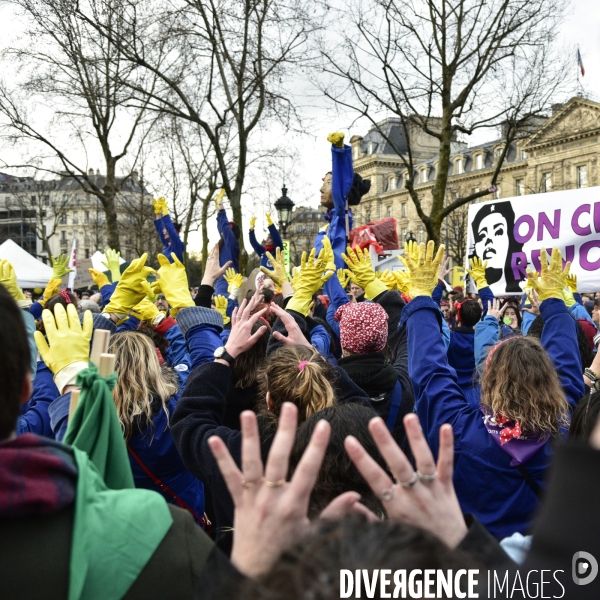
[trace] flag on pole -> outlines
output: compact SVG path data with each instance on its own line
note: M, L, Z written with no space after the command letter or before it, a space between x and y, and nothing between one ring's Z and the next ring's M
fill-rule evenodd
M73 239L72 248L68 265L69 268L73 270L73 271L69 273L68 286L67 284L68 289L73 290L74 286L75 279L77 274L76 251L76 239Z
M585 75L585 71L581 56L579 49L577 49L577 63L581 71L581 75L583 76Z

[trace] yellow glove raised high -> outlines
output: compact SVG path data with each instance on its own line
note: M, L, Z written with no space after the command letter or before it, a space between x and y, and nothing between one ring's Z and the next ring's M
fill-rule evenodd
M152 201L153 208L156 215L168 215L168 210L167 203L165 198L161 196L161 197Z
M349 277L344 269L340 268L341 269L337 269L337 276L340 283L341 287L345 290L347 286L350 281L350 277Z
M418 256L415 261L413 252L405 250L405 254L401 258L409 273L410 277L410 281L409 294L412 299L418 296L427 296L431 297L433 290L437 284L438 274L439 267L443 258L445 249L443 245L439 247L437 252L434 257L435 243L430 240L427 245L421 243L418 248Z
M567 283L567 277L569 274L571 263L567 262L563 271L562 262L562 256L560 250L554 247L549 261L546 249L542 248L540 252L540 256L541 274L530 270L528 272L528 285L537 291L540 301L550 298L563 299L563 289Z
M123 273L111 298L109 304L105 307L104 312L118 314L122 319L128 314L130 310L140 302L147 294L148 285L147 278L150 273L155 273L154 269L145 265L148 256L145 252L140 258L133 260Z
M215 310L221 314L223 319L223 324L226 325L230 322L230 317L226 313L228 305L228 299L221 295L218 295L214 297L215 306Z
M102 263L111 274L112 281L113 283L118 282L121 276L120 269L120 252L107 248L105 251L105 261L102 261Z
M0 283L5 287L12 297L17 303L20 308L26 308L30 307L32 303L30 299L25 298L23 293L17 282L16 274L12 265L8 260L0 259Z
M53 268L53 278L58 279L62 279L64 275L73 271L73 269L68 268L69 255L62 254L55 257L51 257L51 264Z
M267 223L268 226L272 226L274 223L271 217L271 215L270 213L266 213L266 217Z
M243 277L240 273L236 273L235 269L229 268L225 271L224 278L228 285L228 292L237 294L237 293L243 284Z
M411 283L410 278L410 273L407 271L401 270L397 270L392 272L392 274L396 281L397 290L401 293L408 294L409 292Z
M159 279L152 287L152 291L155 292L160 289L164 295L171 309L171 315L175 317L181 308L190 307L196 305L190 294L188 280L185 268L174 253L170 253L174 263L169 262L168 258L162 254L158 254L158 260L161 265L157 273ZM150 285L146 283L146 289L150 290Z
M222 205L222 202L225 195L225 189L223 188L222 187L215 197L214 201L215 203L215 207L217 211L219 210L219 206Z
M317 292L328 279L333 275L334 271L326 271L326 263L324 259L325 250L323 248L315 259L316 251L313 247L310 254L307 259L306 252L303 252L301 262L300 273L294 278L294 295L289 302L286 308L288 310L293 310L305 316L309 314L313 295Z
M335 132L337 133L332 133L328 135L327 139L330 143L339 148L343 148L344 146L344 140L345 134L340 132Z
M73 304L69 304L66 309L59 303L54 308L54 314L46 308L42 313L42 319L45 328L46 338L39 330L34 333L35 341L43 361L54 374L54 380L61 395L65 386L74 384L77 374L82 370L88 367L88 362L93 326L93 320L91 311L85 311L82 328L76 308Z
M250 228L252 231L255 227L256 222L257 218L256 216L252 216L250 219Z
M571 274L567 275L566 280L567 287L571 290L572 294L578 293L577 282L577 275L575 274Z
M94 282L99 290L106 285L110 285L111 283L106 275L101 271L91 268L88 269L88 270Z
M368 248L363 251L359 246L354 251L351 247L347 247L347 254L342 254L342 258L346 263L351 273L351 277L356 284L364 289L366 297L371 300L388 290L387 285L377 278L373 269Z
M259 267L262 272L273 280L278 286L282 286L284 283L289 281L287 273L285 269L284 255L282 253L279 247L277 247L275 257L267 250L266 255L271 263L273 270L270 270L263 266Z
M48 283L43 293L43 297L37 301L43 306L45 306L48 300L58 293L62 280L58 279L52 278Z
M485 272L488 262L483 263L481 258L475 257L470 259L470 263L471 269L467 269L467 271L472 278L478 290L488 287L488 283L486 279Z

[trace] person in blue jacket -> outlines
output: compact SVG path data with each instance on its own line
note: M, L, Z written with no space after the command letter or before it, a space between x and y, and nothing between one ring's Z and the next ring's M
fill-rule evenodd
M352 212L347 206L357 205L362 197L370 188L370 180L363 180L361 176L354 173L352 161L352 150L350 146L344 144L344 133L333 133L328 136L328 141L332 142L332 171L325 175L321 189L321 204L327 208L324 218L329 224L323 228L316 236L314 246L318 254L322 247L322 240L324 236L328 236L333 249L336 268L345 268L345 264L340 255L346 251L349 231L353 228Z
M183 262L184 258L185 245L180 238L179 233L179 225L173 223L169 215L166 199L163 197L153 201L153 205L155 213L155 217L154 224L162 244L163 244L163 253L172 263L171 253L175 253L178 259Z
M238 225L232 221L228 221L226 212L222 202L226 190L221 190L215 199L217 214L217 227L220 235L219 246L219 263L221 267L230 262L232 267L236 273L239 272L239 259L240 249L239 240L241 231ZM227 297L228 284L222 275L215 283L215 295L221 295Z
M457 382L456 372L449 366L441 335L441 313L431 298L435 275L441 260L441 251L433 258L434 243L430 241L426 251L422 244L418 259L406 258L411 275L410 303L404 308L400 325L408 330L409 372L416 398L416 411L430 446L437 455L439 427L446 422L453 426L455 439L455 487L463 512L473 514L498 538L508 537L516 532L525 533L539 504L539 496L551 455L550 440L564 435L572 412L584 393L575 323L561 298L568 267L563 273L560 251L554 247L550 266L545 250L541 251L542 277L530 274L530 282L542 300L540 307L545 323L541 343L530 338L514 337L499 343L488 355L481 381L481 405L478 410L469 404Z
M256 216L251 218L250 223L249 240L254 250L260 259L260 265L268 268L272 268L272 265L266 253L268 252L275 256L276 248L279 248L283 253L283 243L279 233L271 218L271 214L267 213L266 216L268 227L268 235L264 245L258 243L255 233Z

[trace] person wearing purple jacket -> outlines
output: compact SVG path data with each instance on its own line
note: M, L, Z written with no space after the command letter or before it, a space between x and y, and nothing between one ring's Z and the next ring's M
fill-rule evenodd
M541 251L541 274L529 273L529 285L535 289L542 301L540 307L545 323L541 343L530 338L514 337L499 343L489 353L481 379L481 405L478 409L470 405L458 383L455 370L450 367L440 333L442 316L431 296L443 249L434 257L434 244L430 241L427 250L421 245L417 258L406 253L406 265L411 274L410 302L403 310L401 324L408 332L409 372L416 398L416 411L429 444L437 455L439 429L444 422L452 425L455 437L455 466L454 483L463 512L474 515L499 539L517 532L526 534L539 501L539 497L551 455L551 440L564 436L573 410L584 393L575 323L561 298L569 266L563 271L560 251L554 247L550 264L545 250Z

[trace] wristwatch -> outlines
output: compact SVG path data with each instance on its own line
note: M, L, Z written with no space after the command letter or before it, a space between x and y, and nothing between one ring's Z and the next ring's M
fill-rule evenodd
M223 346L218 348L214 352L214 358L224 360L230 365L228 366L232 367L234 362L235 362L235 358L230 355Z

